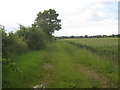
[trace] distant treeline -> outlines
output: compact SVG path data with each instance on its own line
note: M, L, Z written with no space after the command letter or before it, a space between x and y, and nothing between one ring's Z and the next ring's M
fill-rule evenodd
M76 38L103 38L116 37L120 37L120 34L115 34L117 35L114 34L110 35L100 35L88 36L89 35L81 36L60 36L55 38L62 39L69 39L70 37L70 39L74 38L78 39Z

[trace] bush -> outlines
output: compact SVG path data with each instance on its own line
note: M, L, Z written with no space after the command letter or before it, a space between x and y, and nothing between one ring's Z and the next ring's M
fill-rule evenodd
M16 34L20 37L23 38L23 39L27 44L29 48L29 49L34 50L39 50L46 47L46 42L48 41L48 37L46 35L43 31L42 29L34 27L30 27L32 28L28 27L28 28L23 26L20 26L20 30L18 30Z
M37 28L31 28L29 32L28 32L26 37L26 41L30 49L34 50L38 50L46 47L47 40L47 36L45 35L43 31Z
M7 34L3 29L2 34L2 54L3 52L2 57L5 58L11 58L17 55L19 55L26 52L27 51L28 51L27 45L26 42L23 41L22 38L20 38L15 34L12 32L11 32Z

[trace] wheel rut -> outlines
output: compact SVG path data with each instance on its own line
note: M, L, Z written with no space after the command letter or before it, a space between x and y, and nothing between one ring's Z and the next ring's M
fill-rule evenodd
M95 71L88 67L78 64L77 66L77 70L78 69L83 73L94 80L98 82L100 82L101 86L104 88L111 88L111 86L114 87L112 86L116 87L115 86L110 80L107 76L105 76L102 74Z

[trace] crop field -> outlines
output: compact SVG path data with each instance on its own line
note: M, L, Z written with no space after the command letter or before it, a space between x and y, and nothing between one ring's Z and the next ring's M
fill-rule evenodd
M68 41L73 44L75 44L82 48L85 48L89 50L98 54L99 54L103 55L108 56L112 59L117 60L118 50L118 38L86 38L88 39L84 38L82 39L65 39Z
M45 87L46 88L117 88L118 86L118 59L117 61L118 55L118 39L116 38L82 38L80 39L64 39L56 40L55 42L51 42L47 47L48 48L38 51L34 51L27 53L26 54L14 57L13 60L15 61L14 66L15 67L10 68L10 66L4 65L3 68L3 87L6 88L11 88L9 87L18 88L32 88L37 85L41 85Z

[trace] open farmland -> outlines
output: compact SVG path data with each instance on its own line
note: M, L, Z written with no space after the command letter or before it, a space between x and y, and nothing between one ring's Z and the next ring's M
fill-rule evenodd
M96 53L100 55L110 57L108 58L112 59L112 61L116 61L117 63L118 59L117 61L118 53L118 38L86 38L88 39L85 38L81 39L67 39L65 40L72 44L79 46L80 48L84 48L94 53Z
M54 42L50 43L46 49L32 52L13 58L15 60L15 64L14 68L18 69L16 71L10 68L6 65L3 66L4 71L3 72L3 87L14 87L16 88L21 87L26 88L24 87L29 87L31 88L37 85L42 85L47 88L113 88L118 87L118 68L117 61L118 39L116 38L86 38L82 39L71 39L57 40ZM18 81L19 78L19 83Z

